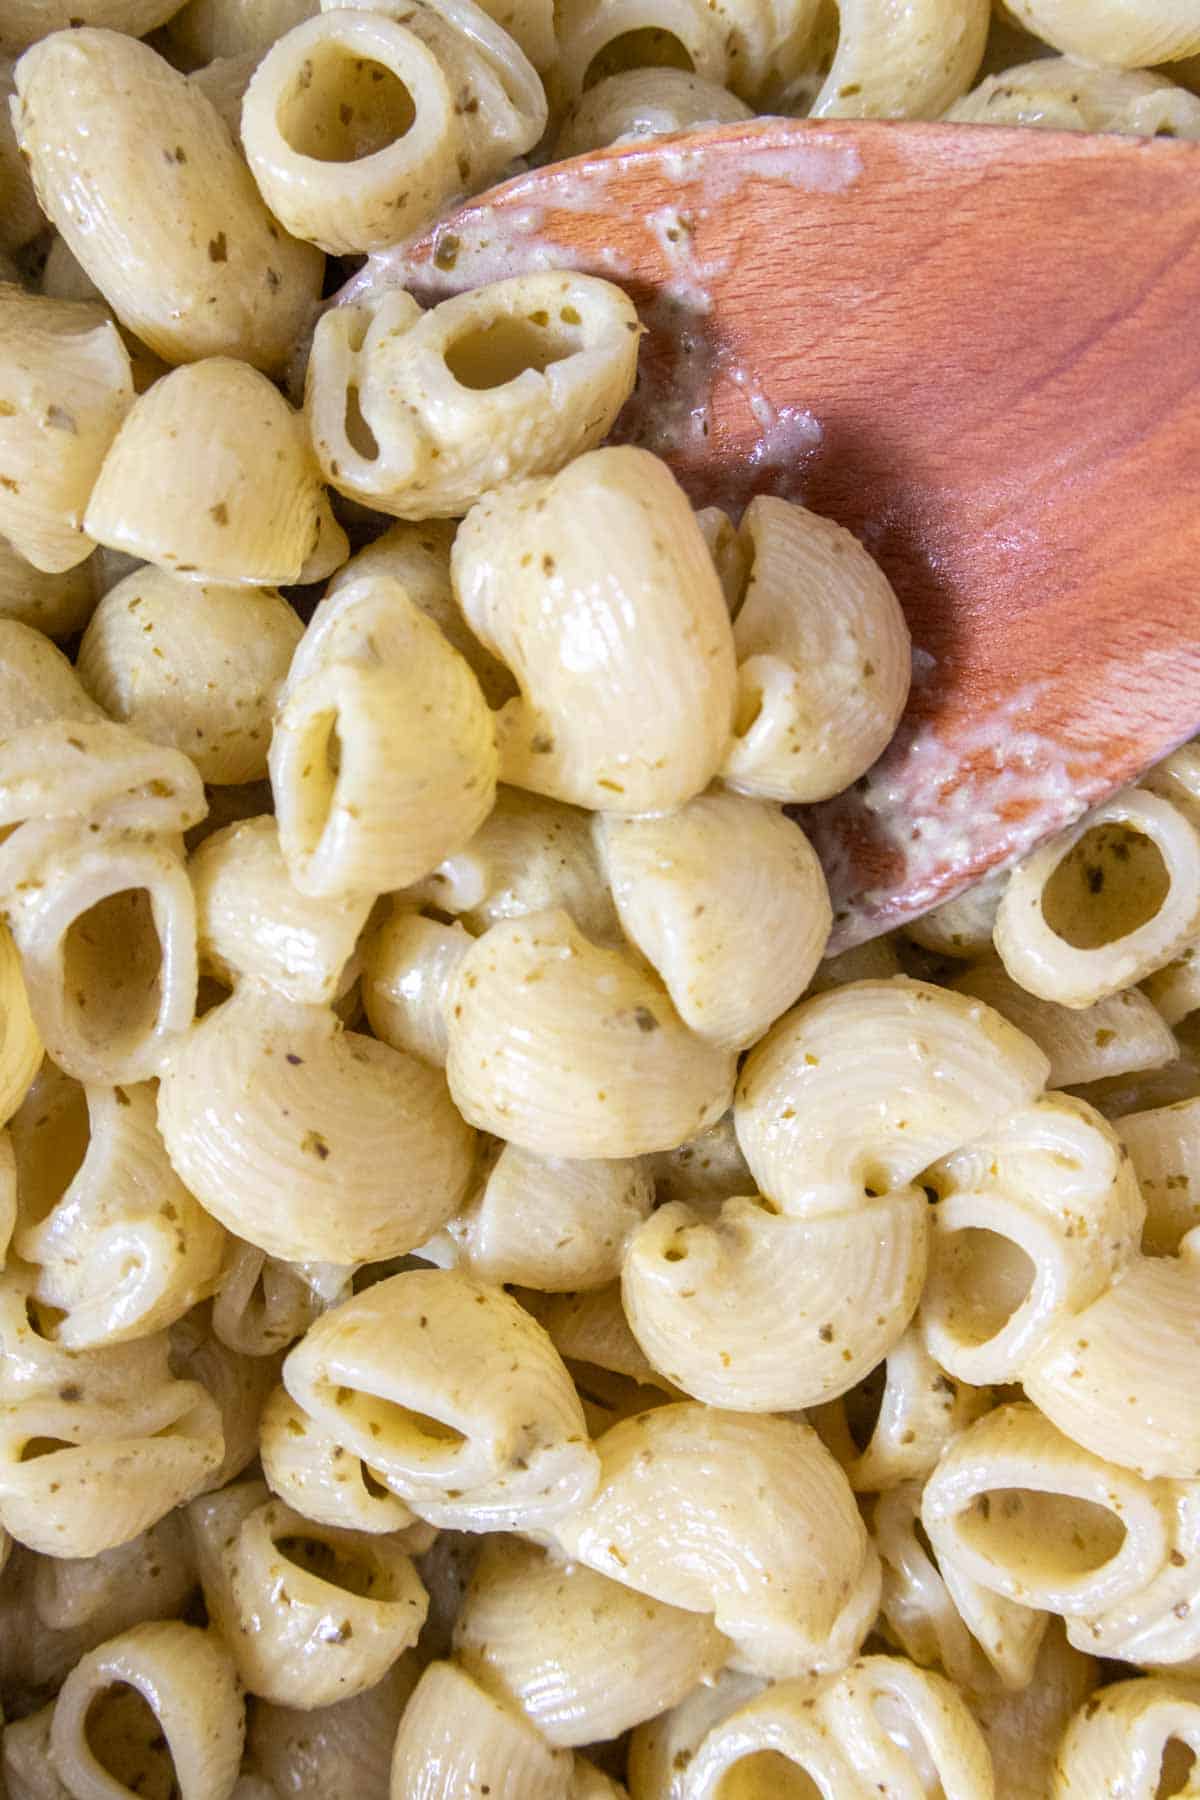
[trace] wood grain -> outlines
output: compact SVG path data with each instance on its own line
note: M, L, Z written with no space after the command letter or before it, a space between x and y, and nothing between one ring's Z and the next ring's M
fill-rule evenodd
M905 608L918 652L911 706L893 747L859 789L805 815L832 878L841 946L903 921L1063 825L1200 728L1200 144L943 125L765 120L588 156L531 173L463 211L424 241L375 259L358 283L403 281L429 298L530 266L560 263L620 280L649 324L640 390L617 433L663 450L694 500L737 507L756 491L785 492L854 529L888 571Z

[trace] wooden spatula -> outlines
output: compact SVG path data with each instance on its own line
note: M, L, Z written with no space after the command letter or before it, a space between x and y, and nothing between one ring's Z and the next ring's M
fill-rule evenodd
M571 266L612 278L629 289L648 327L639 386L615 433L664 453L695 503L739 508L754 492L779 492L839 520L859 535L889 573L909 618L915 649L912 701L893 745L855 790L802 816L825 861L835 904L839 949L916 915L1067 824L1200 728L1200 143L931 124L756 122L609 151L536 170L466 207L418 243L375 257L352 285L403 283L427 300L534 266Z

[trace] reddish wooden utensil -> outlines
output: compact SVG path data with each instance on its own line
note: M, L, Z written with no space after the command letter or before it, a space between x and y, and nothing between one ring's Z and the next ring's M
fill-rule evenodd
M927 124L763 120L596 154L536 170L466 207L421 241L374 258L354 283L404 283L428 299L534 266L573 266L626 285L648 325L639 388L615 434L665 453L694 501L738 507L756 491L779 491L839 520L859 535L890 574L911 624L915 649L913 696L896 741L855 791L805 813L834 889L839 949L911 917L1063 826L1200 728L1200 143Z

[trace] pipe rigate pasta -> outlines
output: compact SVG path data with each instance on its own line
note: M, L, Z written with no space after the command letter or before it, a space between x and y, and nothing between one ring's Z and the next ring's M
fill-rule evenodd
M61 718L103 720L103 711L83 689L70 662L58 648L30 624L0 618L0 706L9 734L25 727Z
M295 654L282 697L269 756L281 848L293 882L305 894L329 898L375 897L417 881L469 841L493 807L498 764L493 720L472 670L398 583L387 577L368 576L340 589L323 603Z
M1200 51L1200 22L1188 0L1096 0L1084 7L1075 0L1008 0L1012 14L1024 28L1060 50L1098 64L1126 68L1142 68L1193 56Z
M925 1178L940 1197L934 1212L930 1277L922 1303L921 1329L933 1357L953 1375L978 1384L1019 1379L1045 1344L1123 1277L1137 1255L1146 1211L1137 1182L1116 1132L1085 1101L1050 1093L928 1170Z
M338 255L381 249L428 225L455 194L489 186L513 158L528 151L545 130L546 105L541 83L517 44L470 0L437 6L406 0L404 6L345 1L294 26L266 52L249 85L242 110L242 139L258 188L277 219L292 233Z
M218 1407L223 1439L222 1460L198 1491L211 1493L239 1477L258 1455L262 1415L277 1369L273 1358L251 1357L232 1350L217 1337L212 1327L210 1306L195 1309L170 1328L170 1364L179 1378L196 1381L208 1392Z
M264 1251L291 1261L357 1262L404 1254L425 1240L455 1209L466 1187L474 1136L455 1111L440 1072L362 1034L345 1031L332 1010L287 1001L272 990L243 982L232 997L191 1027L161 1075L158 1122L171 1159L187 1187L224 1226Z
M1175 1255L1185 1235L1200 1223L1200 1099L1183 1101L1122 1116L1116 1120L1117 1134L1128 1151L1146 1206L1143 1248L1148 1256Z
M456 1622L453 1641L455 1658L481 1686L525 1716L553 1746L572 1747L614 1737L676 1704L700 1681L710 1679L726 1662L730 1647L705 1612L682 1610L640 1594L577 1563L565 1564L542 1549L513 1538L491 1537L485 1542Z
M667 466L643 450L615 446L580 456L556 477L514 483L474 506L457 533L452 562L455 589L472 630L513 670L522 691L498 716L503 780L561 800L621 814L673 810L703 790L717 770L733 724L735 670L733 637L718 577L691 508Z
M202 584L270 587L328 575L346 556L347 540L331 512L303 422L267 377L243 362L216 355L166 375L136 401L103 462L84 517L84 528L94 540ZM191 454L181 457L169 447L183 435L194 446Z
M401 1720L391 1764L390 1800L441 1800L486 1787L493 1800L570 1800L572 1763L569 1751L552 1748L519 1712L498 1702L454 1662L435 1660L425 1669Z
M1179 1048L1168 1024L1151 1000L1137 988L1124 989L1083 1008L1068 1007L1035 996L1017 984L996 961L975 965L950 983L954 990L985 1002L999 1012L1043 1050L1051 1061L1047 1082L1051 1088L1071 1087L1139 1070L1161 1067L1178 1057Z
M0 47L5 55L12 55L50 34L80 25L100 27L136 38L145 35L164 23L175 9L176 0L77 0L36 0L5 0L0 16Z
M1100 1665L1068 1644L1061 1622L1052 1619L1043 1639L1029 1684L1016 1692L997 1687L970 1693L969 1704L983 1732L991 1754L998 1794L1009 1800L1046 1800L1051 1790L1052 1771L1063 1733L1072 1715L1089 1698L1099 1679Z
M1129 986L1170 959L1200 928L1200 835L1185 810L1145 788L1131 788L1093 811L1083 821L1037 849L1013 871L997 912L994 944L1012 980L1038 997L1080 1009Z
M776 807L725 793L700 796L673 814L636 820L611 814L597 815L596 836L600 858L625 935L659 972L684 1023L701 1038L739 1051L751 1044L805 991L827 941L833 916L824 874L804 833ZM770 960L758 960L754 947L765 941L774 946Z
M1158 1794L1175 1793L1182 1798L1195 1788L1188 1774L1193 1760L1200 1757L1200 1682L1151 1678L1116 1682L1103 1688L1077 1710L1068 1723L1055 1759L1047 1800L1088 1800L1106 1788L1134 1800L1154 1800Z
M0 422L0 529L17 551L37 569L54 575L71 569L89 557L95 544L84 528L84 514L105 457L134 400L129 355L106 311L101 307L33 296L7 284L0 286L0 375L4 401Z
M911 669L910 635L899 603L883 570L850 532L828 519L775 497L758 495L747 507L739 533L747 566L744 593L733 627L738 664L738 696L734 735L721 768L722 779L738 791L763 798L794 802L822 800L848 787L874 763L894 733L909 692Z
M734 1077L734 1055L688 1033L661 985L627 954L590 943L561 909L496 924L473 944L454 972L447 997L447 1078L457 1106L469 1122L536 1153L591 1158L627 1157L665 1148L715 1122L728 1108Z
M0 534L0 621L16 621L54 638L69 638L85 626L96 603L95 569L91 558L65 571L50 573L35 569L15 548L7 538Z
M629 68L668 66L685 69L714 84L724 84L728 74L725 27L715 7L709 9L704 0L614 0L600 8L586 0L561 0L554 13L559 58L548 78L552 96L560 106L570 105L602 78Z
M327 1705L371 1688L416 1640L427 1611L427 1596L401 1539L337 1528L305 1519L253 1479L194 1501L189 1508L189 1526L209 1613L231 1650L240 1677L250 1692L276 1704L305 1707Z
M601 1480L594 1499L555 1524L552 1537L567 1557L665 1603L712 1614L717 1628L734 1642L733 1666L774 1678L841 1667L855 1654L876 1614L880 1568L844 1477L811 1428L798 1420L718 1412L687 1401L654 1409L612 1427L597 1443Z
M276 1800L300 1779L320 1800L386 1800L393 1747L402 1715L422 1671L414 1652L404 1654L383 1679L367 1692L329 1706L309 1709L285 1708L257 1700L247 1726L246 1764L268 1788L261 1800ZM235 1800L260 1800L256 1792L243 1792L235 1789Z
M631 1736L627 1778L631 1800L682 1800L687 1769L707 1734L725 1718L764 1690L764 1678L745 1675L726 1668L705 1684L699 1685L670 1711L636 1728Z
M263 1474L273 1493L306 1519L331 1526L346 1526L369 1534L402 1532L413 1525L414 1514L397 1495L390 1492L362 1459L347 1454L334 1433L321 1426L280 1386L274 1390L264 1409L260 1437ZM419 1527L431 1537L433 1528ZM407 1541L417 1547L411 1532Z
M299 1338L323 1308L320 1299L303 1279L299 1266L270 1256L254 1246L231 1237L229 1260L212 1309L212 1326L218 1341L238 1354L255 1358L273 1357Z
M323 1316L283 1365L285 1386L300 1406L375 1472L419 1516L438 1526L471 1530L544 1529L591 1498L599 1468L586 1434L581 1406L566 1371L544 1330L504 1291L448 1270L406 1272L379 1283Z
M424 315L406 292L387 293L371 308L348 305L327 311L317 328L307 374L306 403L315 449L325 476L338 491L404 520L458 516L503 482L551 474L602 440L634 386L640 329L635 310L623 291L598 277L542 270L506 279L445 300ZM352 399L363 424L352 429Z
M653 136L697 129L710 124L731 123L752 117L752 109L720 83L677 68L632 68L597 83L575 104L554 141L555 157L562 159L619 142L625 143Z
M19 145L28 157L42 208L123 324L171 364L216 356L239 357L273 374L281 370L318 301L323 261L318 251L287 236L268 213L225 124L205 95L148 46L111 31L86 29L52 34L26 53L17 66L14 117Z
M112 1087L88 1086L82 1093L87 1112L87 1145L82 1162L67 1186L59 1192L49 1169L29 1166L41 1147L36 1126L15 1132L23 1208L14 1246L22 1259L37 1270L34 1292L38 1301L64 1315L57 1325L57 1341L67 1350L114 1344L160 1330L216 1290L227 1243L225 1232L193 1199L172 1168L157 1129L153 1086L146 1083Z
M954 897L906 924L903 929L906 937L941 956L969 961L991 955L995 915L1008 875L1007 869L985 877Z
M1200 99L1159 72L1097 68L1073 57L1048 57L990 75L945 114L949 121L1087 131L1121 131L1150 136L1200 137Z
M364 947L362 978L362 1002L374 1035L398 1050L406 1051L437 1067L445 1067L447 1051L445 1003L453 973L471 945L471 937L459 924L447 925L418 913L398 909L373 935Z
M0 925L0 1122L7 1123L17 1112L29 1091L42 1060L43 1046L29 1005L20 958L11 933L6 925ZM0 1230L0 1238L7 1245L8 1233Z
M837 0L839 22L836 55L810 110L815 118L937 118L970 87L983 56L991 12L988 0L917 0L897 15L889 0Z

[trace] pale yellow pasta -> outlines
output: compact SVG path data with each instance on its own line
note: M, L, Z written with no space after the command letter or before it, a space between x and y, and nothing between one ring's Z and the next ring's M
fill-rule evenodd
M627 1788L608 1776L587 1758L577 1754L572 1759L570 1784L568 1790L568 1800L628 1800Z
M413 1513L399 1497L389 1491L364 1461L347 1453L332 1432L318 1425L280 1385L272 1392L261 1421L261 1456L264 1477L275 1494L306 1519L332 1526L344 1526L365 1533L397 1533L413 1525ZM417 1549L415 1533L405 1540ZM432 1538L432 1528L420 1527Z
M730 1647L707 1613L681 1610L631 1590L579 1564L565 1564L539 1548L514 1538L492 1537L485 1541L455 1626L454 1657L492 1697L523 1713L551 1745L571 1747L611 1738L677 1704L699 1681L711 1678L725 1664Z
M8 284L0 286L0 378L4 403L0 413L0 528L15 550L37 569L52 574L68 571L89 557L95 544L84 530L84 516L102 463L134 399L129 356L109 316L102 307L34 296Z
M72 1637L78 1647L72 1661L134 1625L148 1620L171 1617L183 1610L195 1580L182 1513L172 1512L129 1542L88 1558L76 1559L39 1556L30 1558L26 1616L35 1617L48 1632Z
M811 109L812 117L937 119L971 85L983 55L991 10L987 0L917 0L897 11L891 0L837 0L839 23L836 55Z
M559 57L550 77L552 94L563 104L573 102L600 78L626 68L672 66L693 70L697 76L717 84L725 83L730 73L727 21L703 0L610 0L602 8L589 4L587 0L566 0L554 10Z
M611 1372L663 1394L679 1397L676 1390L652 1368L631 1332L622 1304L619 1286L615 1282L607 1288L554 1294L529 1289L521 1294L522 1304L540 1321L565 1361L588 1366L591 1375L600 1370Z
M190 858L189 871L196 899L199 951L202 970L233 988L241 978L263 983L296 1003L317 1005L334 1001L343 991L346 971L371 908L370 898L318 899L299 892L290 879L280 846L275 819L260 815L226 827L208 836Z
M864 1190L877 1195L906 1187L932 1162L1035 1099L1044 1084L1047 1063L1043 1053L990 1008L920 982L899 978L888 981L861 981L803 1002L777 1023L741 1068L735 1111L738 1140L760 1191L792 1214L816 1215L862 1206Z
M401 1717L421 1672L414 1655L406 1652L379 1683L366 1692L325 1708L299 1710L257 1701L247 1727L247 1762L261 1778L272 1784L269 1800L304 1789L324 1800L386 1800L393 1747ZM232 1800L242 1800L238 1789Z
M215 355L188 367L173 370L138 399L104 460L84 520L85 529L98 542L139 557L197 583L250 587L319 579L345 559L346 535L333 519L302 420L266 377L246 363ZM183 454L171 448L176 441L188 446Z
M242 113L242 141L257 184L270 209L289 231L339 255L381 249L431 223L456 193L490 186L512 159L531 149L545 129L546 103L540 80L514 40L470 0L435 7L416 0L393 6L385 0L352 1L295 25L268 50L250 84Z
M804 833L775 806L720 793L698 797L673 814L643 820L600 814L595 829L600 858L625 935L657 969L683 1022L696 1034L723 1047L742 1050L762 1036L771 1023L805 991L827 942L833 915L824 873ZM757 955L764 941L773 945L769 960Z
M456 1266L483 1280L546 1291L577 1292L600 1288L618 1279L625 1246L652 1209L654 1190L649 1177L637 1159L591 1161L540 1155L510 1143L498 1147L498 1155L477 1167L476 1182L466 1202L445 1227Z
M0 925L0 1123L6 1123L18 1110L29 1091L42 1060L42 1043L30 1009L19 955L8 927ZM0 1241L7 1245L9 1232L0 1226ZM6 1202L2 1212L7 1219L8 1209Z
M1200 1665L1200 1620L1194 1603L1200 1571L1200 1487L1196 1482L1144 1482L1146 1493L1156 1501L1169 1530L1170 1551L1147 1580L1103 1610L1083 1616L1067 1616L1067 1635L1073 1645L1094 1655L1192 1675Z
M1047 1800L1088 1800L1104 1791L1134 1800L1156 1800L1157 1795L1174 1794L1182 1799L1197 1792L1191 1770L1200 1753L1200 1682L1151 1678L1116 1682L1103 1688L1076 1711L1068 1724L1054 1761Z
M1187 1100L1119 1117L1115 1128L1128 1153L1147 1207L1142 1247L1151 1256L1176 1254L1184 1236L1200 1223L1200 1100Z
M945 117L955 122L1091 131L1117 131L1153 136L1200 137L1200 100L1164 75L1141 70L1100 69L1073 57L1047 57L990 75L949 109Z
M472 630L513 669L522 693L498 715L504 780L594 809L624 813L669 810L701 792L717 769L733 720L734 650L721 586L694 515L669 470L647 452L620 446L580 456L557 477L514 483L475 506L457 533L452 562L456 590Z
M1096 1616L1140 1594L1167 1564L1173 1545L1169 1492L1094 1455L1066 1439L1030 1403L1004 1405L976 1422L950 1447L925 1487L921 1518L947 1582L955 1569L1003 1598L1037 1610L1058 1612L1072 1619Z
M707 1404L747 1412L791 1411L833 1400L866 1376L897 1342L916 1310L925 1273L928 1235L927 1204L919 1190L907 1189L813 1216L790 1217L763 1195L728 1199L713 1220L678 1202L659 1207L631 1239L622 1271L622 1295L630 1326L652 1365L676 1385Z
M519 918L552 907L562 907L591 940L617 945L624 942L613 899L596 850L589 813L503 784L497 791L496 806L467 846L444 862L415 891L422 903L459 917L473 936L502 920Z
M738 663L738 699L734 735L721 767L722 778L738 791L765 798L796 802L823 799L848 787L877 759L894 732L908 695L911 676L910 640L904 616L886 575L857 539L833 521L774 497L758 496L747 509L740 529L749 566L745 594L733 627Z
M426 1614L426 1596L408 1553L394 1537L340 1529L305 1519L253 1480L192 1502L188 1521L209 1613L228 1644L246 1689L276 1704L304 1708L328 1705L371 1688L416 1640Z
M150 741L186 752L207 783L244 784L265 777L274 702L304 628L294 611L278 593L198 584L148 565L112 587L94 613L78 652L77 670L84 687L112 717L125 722Z
M43 231L45 223L33 187L28 168L20 155L10 114L10 102L16 90L12 62L0 56L0 250L16 252ZM0 43L7 43L6 20L0 20Z
M1033 996L1015 982L999 963L992 961L973 966L950 983L954 990L986 1002L1044 1050L1050 1062L1048 1085L1061 1088L1166 1065L1178 1055L1178 1044L1162 1015L1138 988L1127 988L1080 1009Z
M1188 0L1095 0L1086 8L1067 0L1007 0L1012 15L1023 27L1055 48L1099 64L1127 68L1139 68L1193 56L1200 50L1200 22Z
M154 1087L146 1083L114 1087L88 1086L84 1091L88 1117L88 1145L78 1171L60 1193L50 1192L48 1209L28 1207L24 1197L14 1246L22 1259L36 1268L35 1298L60 1313L56 1340L68 1351L144 1337L173 1322L216 1289L227 1242L224 1231L194 1200L173 1170L157 1130Z
M595 1158L627 1157L666 1148L717 1120L729 1106L734 1076L734 1055L691 1035L679 1019L663 987L625 954L590 943L561 909L497 924L474 943L454 972L447 999L448 1052L446 1074L456 1105L469 1122L540 1154Z
M97 720L104 718L101 710L82 688L68 659L40 630L17 620L0 619L0 712L9 735L27 726L62 718Z
M1055 1757L1070 1715L1087 1699L1099 1679L1099 1665L1067 1643L1061 1623L1054 1620L1045 1633L1029 1685L1016 1693L1001 1689L971 1693L969 1702L990 1749L998 1793L1005 1800L1047 1800Z
M397 521L350 559L335 573L326 590L329 597L350 583L366 576L383 576L399 582L414 603L432 618L454 649L469 663L491 708L497 708L515 692L516 685L507 669L487 652L467 624L453 590L450 572L451 553L456 527L453 521L430 520L421 522Z
M1200 1481L1200 1419L1193 1367L1200 1302L1200 1233L1187 1236L1177 1257L1138 1257L1119 1273L1113 1285L1053 1331L1024 1365L1022 1380L1028 1397L1073 1441L1144 1476Z
M1169 1026L1177 1025L1200 1007L1200 945L1193 943L1185 946L1177 957L1147 977L1143 985L1144 992Z
M288 238L268 213L224 123L207 97L147 46L113 32L83 29L46 37L20 60L16 73L15 128L43 209L124 325L170 363L229 354L273 372L280 370L316 308L323 262L317 250Z
M260 59L253 50L234 56L219 58L189 73L189 83L204 95L216 111L235 141L239 139L242 110L245 94Z
M1047 1616L988 1593L960 1572L951 1572L952 1591L920 1526L922 1485L912 1480L881 1494L873 1508L872 1535L882 1564L881 1628L918 1666L937 1666L968 1694L1022 1692L1029 1684L1046 1628Z
M112 832L166 837L187 829L203 818L207 805L200 776L189 758L178 750L154 745L126 727L100 718L82 720L65 718L28 725L0 741L0 825L9 826L32 821L103 827ZM21 841L8 841L8 855L19 863L24 852ZM37 828L24 835L29 845L38 842Z
M151 31L169 18L176 0L82 0L77 6L74 0L4 0L3 12L0 16L0 44L5 54L13 54L49 34L82 24L101 27L138 37Z
M37 1712L10 1723L3 1732L3 1741L0 1750L8 1800L74 1800L53 1769L49 1755L49 1735L53 1706L51 1702Z
M168 1052L181 1041L194 1013L197 977L194 903L177 840L101 828L81 834L78 822L51 820L27 823L0 850L0 888L22 964L31 1010L46 1051L76 1079L107 1084L148 1079L158 1073Z
M453 1800L486 1787L492 1800L570 1800L571 1758L567 1751L552 1748L518 1712L499 1704L453 1662L435 1661L426 1668L404 1712L395 1742L391 1771L390 1800Z
M94 567L90 559L68 570L52 573L38 570L0 534L0 620L14 620L52 637L69 638L86 624L95 604Z
M48 1743L50 1761L72 1800L115 1800L115 1796L152 1791L164 1782L174 1786L182 1800L228 1800L240 1765L245 1726L244 1708L229 1650L215 1633L174 1621L140 1624L87 1654L68 1676L54 1704Z
M575 1390L546 1333L508 1294L452 1271L420 1270L392 1276L324 1315L290 1354L284 1366L284 1381L293 1398L421 1517L438 1526L470 1530L546 1528L591 1497L598 1476Z
M555 140L554 153L559 160L619 142L626 143L654 136L697 129L707 125L736 122L753 116L750 107L719 83L678 68L662 67L631 68L599 82L576 102Z
M189 0L169 21L163 39L184 66L202 65L219 58L229 58L252 54L259 59L279 37L318 10L318 0Z
M1133 983L1171 959L1196 934L1200 916L1200 836L1184 810L1144 788L1130 788L1036 851L1014 870L997 911L994 945L1012 979L1038 997L1080 1009Z
M466 1187L474 1136L456 1113L440 1072L362 1034L346 1031L328 1008L296 1004L267 989L243 982L232 998L194 1025L163 1071L159 1094L159 1123L171 1160L188 1188L221 1223L265 1252L292 1261L358 1262L402 1254L424 1241L456 1208Z
M170 1328L171 1366L180 1378L198 1381L216 1402L220 1415L224 1447L220 1466L207 1478L201 1491L210 1492L237 1478L258 1455L263 1410L279 1371L274 1357L246 1355L229 1347L216 1334L212 1326L212 1308L206 1306L197 1308Z
M881 1368L882 1386L876 1395L879 1373L860 1389L813 1411L810 1420L844 1470L855 1492L884 1491L929 1473L952 1438L991 1406L990 1389L974 1387L947 1375L928 1352L918 1328L913 1325L889 1350ZM873 1417L872 1402L877 1398L878 1408Z
M306 402L316 451L325 477L341 492L401 519L459 516L490 490L519 477L548 476L601 442L633 388L640 328L633 305L619 288L594 276L544 270L496 282L444 301L424 315L405 292L386 293L372 308L349 306L330 309L317 327L307 374ZM351 430L350 401L355 400L363 423Z
M657 1202L682 1201L696 1210L715 1214L724 1199L753 1192L754 1183L737 1141L732 1111L707 1131L685 1140L674 1148L646 1157L642 1163L652 1177Z
M948 1373L977 1384L1022 1379L1032 1359L1065 1331L1071 1336L1081 1314L1127 1272L1138 1252L1146 1211L1133 1171L1116 1132L1085 1101L1050 1093L927 1171L926 1179L940 1198L934 1212L930 1278L922 1301L921 1328L929 1351Z
M396 580L367 575L324 601L294 657L279 711L269 757L281 847L293 881L303 894L335 898L376 895L414 883L469 841L493 805L498 764L493 720L473 672Z
M996 909L1008 877L1008 871L1004 870L971 885L960 894L905 925L904 933L918 944L940 955L969 960L988 955L991 951Z
M213 1330L219 1341L237 1353L254 1358L271 1357L290 1346L322 1310L320 1302L295 1265L266 1255L257 1247L232 1238L230 1259L212 1310Z
M744 599L748 573L749 543L740 533L728 513L718 506L710 506L696 510L696 522L702 533L719 576L730 617L734 619ZM650 70L650 77L668 72L661 70Z
M683 1800L687 1769L709 1731L765 1688L763 1679L726 1669L706 1683L698 1686L669 1712L636 1728L630 1740L628 1774L630 1800Z
M198 1383L174 1379L168 1370L166 1334L78 1353L62 1348L39 1327L31 1273L11 1261L0 1282L0 1522L19 1541L50 1556L90 1556L131 1539L198 1490L222 1459L222 1433L217 1406Z
M362 982L363 1003L373 1034L393 1047L416 1056L436 1067L446 1066L447 1038L444 1007L452 975L473 941L460 925L447 925L417 913L398 910L380 926L364 947Z
M616 1425L599 1440L600 1488L589 1504L556 1524L553 1537L569 1558L665 1603L712 1614L717 1628L733 1641L733 1666L773 1677L841 1667L853 1656L874 1618L879 1596L879 1566L843 1475L810 1428L799 1421L712 1411L691 1402L661 1407Z

